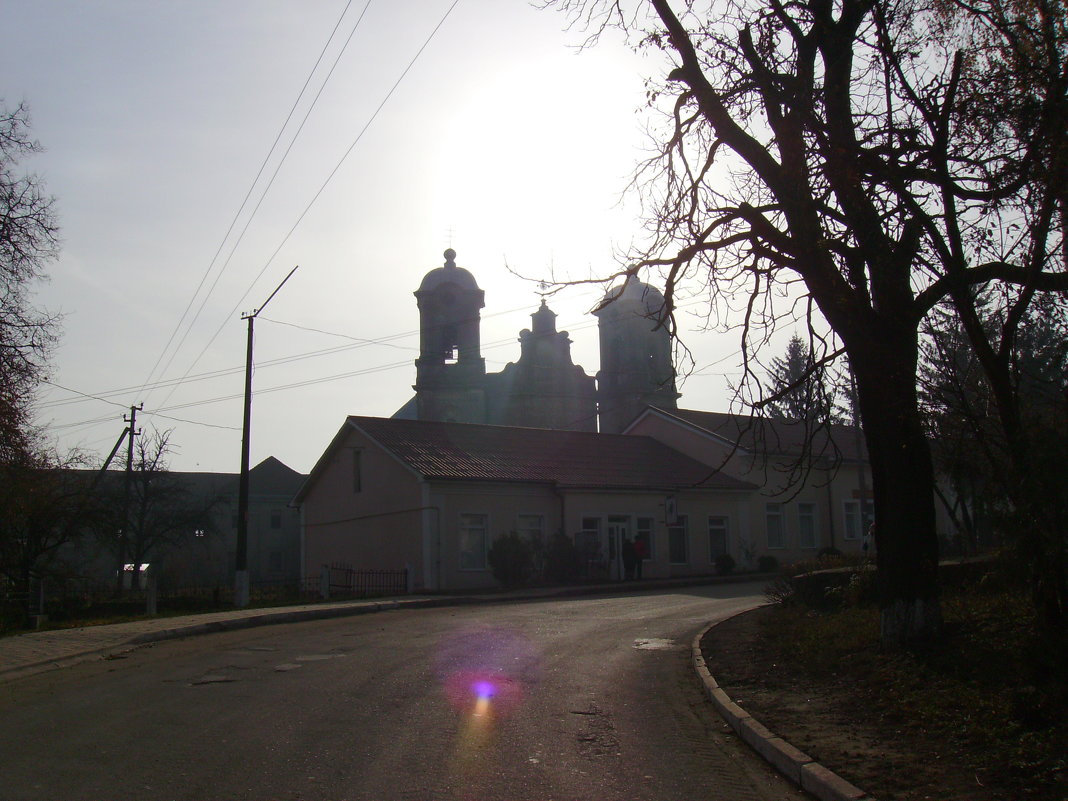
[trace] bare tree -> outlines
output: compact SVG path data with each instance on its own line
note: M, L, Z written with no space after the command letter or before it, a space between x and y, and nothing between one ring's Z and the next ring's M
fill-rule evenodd
M25 589L32 580L65 572L65 567L59 560L61 549L82 535L86 520L93 518L98 511L92 491L91 480L82 469L86 461L77 453L65 457L37 450L34 455L0 465L0 575L13 585Z
M740 331L750 387L759 382L748 361L781 319L803 317L814 341L829 342L817 363L841 346L851 363L872 472L884 645L893 646L941 632L932 458L917 400L919 326L936 304L951 303L980 349L982 333L973 330L976 287L1003 293L1009 334L1037 293L1068 288L1064 264L1065 146L1060 128L1067 117L1063 7L1060 3L932 0L730 0L720 3L649 0L628 11L621 0L553 0L597 35L615 26L667 60L663 75L649 83L651 103L666 113L657 155L641 168L637 183L649 212L648 239L628 260L627 272L655 269L663 275L668 320L677 296L696 280L706 285L713 304L741 311ZM980 354L989 373L997 378L1001 365Z
M153 431L151 435L142 436L136 443L129 496L122 481L112 481L108 495L109 522L99 531L103 541L116 549L118 576L122 576L126 563L132 564L131 586L138 586L142 567L165 556L167 549L188 547L199 537L215 534L212 510L218 498L199 496L181 475L170 472L167 459L171 449L169 431ZM116 470L113 474L116 478L120 475Z
M45 194L37 176L18 174L17 167L20 159L41 149L39 144L29 136L29 112L23 103L10 110L0 98L0 463L13 463L29 451L29 407L41 377L47 355L55 337L56 319L32 307L29 290L34 282L44 277L44 265L56 255L58 229L55 217L53 199Z

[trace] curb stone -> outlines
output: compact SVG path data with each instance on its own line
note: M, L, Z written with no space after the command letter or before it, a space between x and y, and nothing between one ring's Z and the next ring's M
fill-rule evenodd
M693 667L704 687L705 693L718 713L731 727L741 739L784 776L803 790L824 801L876 801L869 794L848 782L769 730L733 701L720 686L709 670L701 650L701 642L707 632L718 623L713 623L705 627L693 638L691 647Z

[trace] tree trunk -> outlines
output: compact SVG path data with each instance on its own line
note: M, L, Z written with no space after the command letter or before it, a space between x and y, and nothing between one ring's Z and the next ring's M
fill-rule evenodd
M876 359L854 359L860 405L872 473L878 577L881 612L881 640L884 648L895 649L911 642L939 637L942 625L937 572L938 544L935 521L934 469L929 445L921 423L915 378L915 359L903 358L900 340L895 347L887 347L887 339L872 345L879 351Z

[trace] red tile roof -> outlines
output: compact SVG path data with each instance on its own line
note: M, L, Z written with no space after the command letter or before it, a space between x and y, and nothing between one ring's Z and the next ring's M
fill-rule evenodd
M429 479L445 479L538 482L574 487L634 489L701 487L719 489L756 489L752 484L724 475L650 437L541 429L352 416L347 420L420 474Z

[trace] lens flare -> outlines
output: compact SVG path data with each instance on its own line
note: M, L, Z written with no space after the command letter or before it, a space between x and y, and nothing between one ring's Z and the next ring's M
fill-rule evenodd
M541 660L537 650L522 633L503 627L478 626L459 630L441 639L435 661L436 674L441 683L444 697L457 714L453 757L449 764L450 781L459 787L472 788L480 785L484 777L497 771L500 754L496 745L498 737L507 726L506 718L519 713L526 693L538 681Z
M523 690L521 682L506 676L479 671L462 671L450 675L445 682L445 693L451 705L458 710L483 715L492 708L496 715L506 715L513 711L522 700Z

